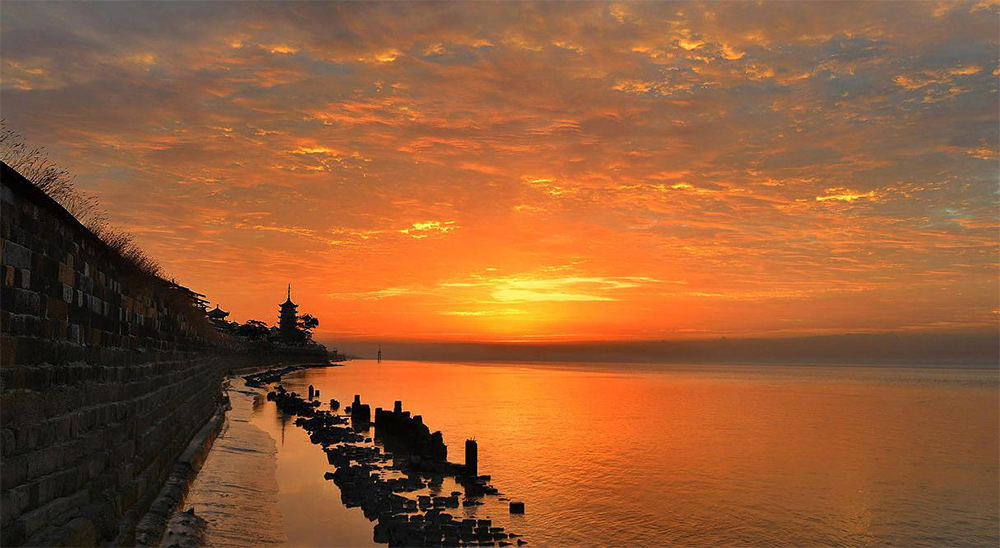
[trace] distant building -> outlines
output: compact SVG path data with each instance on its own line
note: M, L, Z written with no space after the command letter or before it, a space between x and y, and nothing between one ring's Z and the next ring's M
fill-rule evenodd
M281 341L287 343L292 343L299 342L301 337L297 325L298 316L297 315L297 305L291 301L290 294L290 285L289 283L286 301L280 304L279 319L278 327Z
M231 314L228 312L223 310L217 305L213 310L208 311L206 315L213 324L218 327L224 329L229 327L229 322L226 318Z
M230 313L223 310L217 305L213 310L207 312L208 317L214 320L226 321L226 319Z

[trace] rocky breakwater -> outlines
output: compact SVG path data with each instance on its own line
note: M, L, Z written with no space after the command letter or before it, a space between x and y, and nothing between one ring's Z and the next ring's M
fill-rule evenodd
M280 381L283 375L308 367L308 365L292 365L274 369L270 369L249 375L243 377L246 387L262 388L270 384L275 383Z
M370 409L357 395L351 406L345 408L346 416L322 408L320 401L303 397L279 385L266 396L276 403L281 412L297 416L295 424L308 432L313 443L321 446L335 470L324 475L340 488L342 502L348 507L360 507L369 520L375 521L374 541L396 546L505 546L527 542L488 520L457 516L458 508L480 505L484 497L497 494L497 489L489 483L490 476L477 475L477 450L467 451L466 465L447 462L447 450L441 432L431 432L420 416L402 410L402 402L396 402L393 411L375 409L374 437L369 436L372 427ZM446 478L451 478L462 490L451 491L448 495L438 495Z

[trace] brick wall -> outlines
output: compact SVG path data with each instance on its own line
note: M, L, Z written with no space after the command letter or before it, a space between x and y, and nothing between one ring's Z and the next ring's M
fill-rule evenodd
M0 545L60 545L131 544L135 526L165 480L187 443L219 406L222 353L236 344L213 333L186 289L139 272L57 204L4 164L0 184L0 275L0 478Z

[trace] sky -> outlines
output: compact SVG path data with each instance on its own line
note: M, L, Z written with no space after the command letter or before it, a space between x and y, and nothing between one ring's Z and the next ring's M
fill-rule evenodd
M320 317L319 340L530 341L637 340L712 337L763 337L841 333L997 331L1000 308L998 222L1000 9L997 2L559 3L7 2L0 3L0 113L8 125L76 175L77 186L99 197L111 220L130 231L171 276L243 320L275 321L288 282L300 310Z

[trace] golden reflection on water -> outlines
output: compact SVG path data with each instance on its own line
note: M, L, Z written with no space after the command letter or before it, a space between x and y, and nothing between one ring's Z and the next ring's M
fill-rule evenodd
M335 397L346 406L356 393L374 407L390 408L397 398L433 429L443 430L451 461L462 462L465 438L474 437L479 441L481 473L491 474L500 491L526 503L527 513L509 524L534 544L861 545L997 545L1000 520L998 473L1000 399L997 370L950 370L887 368L566 366L472 366L432 363L355 361L346 366L301 371L284 378L287 388L305 393L309 383L321 390L323 402ZM371 526L358 509L343 509L336 486L321 477L329 468L320 447L309 444L302 429L282 422L269 401L253 419L279 441L278 484L291 545L370 544ZM473 511L500 520L511 520L500 501Z
M372 537L372 524L357 510L346 509L341 503L339 489L330 481L324 480L323 476L326 471L332 469L320 447L312 444L304 430L294 425L294 418L278 412L273 402L264 402L263 406L256 408L251 423L268 433L275 441L278 451L275 475L278 486L278 506L283 518L286 538L289 546L376 546Z

